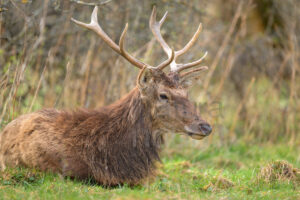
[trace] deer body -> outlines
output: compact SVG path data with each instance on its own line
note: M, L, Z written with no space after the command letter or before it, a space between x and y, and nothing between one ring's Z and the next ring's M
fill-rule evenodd
M88 25L73 19L75 23L94 31L113 49L141 70L137 80L137 87L120 100L108 106L95 110L81 110L73 112L60 111L53 109L47 109L21 116L8 124L0 135L0 166L3 171L7 167L23 166L61 173L62 175L83 179L92 178L100 184L108 186L126 183L132 185L139 184L148 177L152 177L155 173L155 165L159 158L159 152L163 139L163 133L170 131L184 133L195 139L201 139L210 134L211 128L199 115L191 102L187 99L187 85L198 77L195 73L201 71L206 67L197 68L180 74L180 72L199 64L203 58L189 64L176 64L175 59L189 49L199 34L200 26L190 42L181 50L175 52L169 48L160 35L160 27L166 15L160 22L156 22L156 9L153 10L150 21L150 28L168 55L168 59L156 67L149 66L135 59L125 51L123 43L127 28L122 33L119 46L112 41L101 28L97 21L97 6L92 13L92 22ZM171 64L171 72L167 74L162 69Z
M125 97L114 104L94 111L79 111L71 113L48 109L22 116L11 122L2 132L0 143L1 167L7 165L11 167L22 165L61 173L65 176L69 176L84 179L92 177L101 184L106 185L115 185L121 183L136 184L145 178L153 174L155 161L159 160L158 150L162 139L160 135L156 135L159 131L153 124L150 116L140 98L138 91L135 89Z

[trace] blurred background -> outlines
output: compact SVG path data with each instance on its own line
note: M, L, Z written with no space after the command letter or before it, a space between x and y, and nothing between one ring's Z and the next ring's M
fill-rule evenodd
M167 135L166 144L168 151L180 151L185 147L202 148L211 144L223 146L239 141L247 143L269 143L286 142L299 145L300 117L300 104L299 100L300 88L299 66L300 60L300 0L172 0L150 0L146 1L136 0L127 1L121 0L112 0L99 8L99 22L108 35L117 42L126 23L130 23L126 39L126 48L131 54L149 64L155 65L167 58L162 49L154 39L148 26L149 17L153 6L157 5L158 17L162 17L165 11L170 12L162 28L163 38L176 50L181 49L189 40L197 29L199 22L203 23L203 30L198 40L191 50L181 58L181 62L189 62L199 58L208 50L208 55L203 63L209 67L195 86L190 89L190 97L197 105L203 117L213 125L214 133L203 141L196 141L184 136ZM82 21L89 22L93 7L86 4L100 1L55 0L34 1L30 0L0 0L0 129L17 116L44 108L52 107L61 109L94 108L112 103L134 88L138 70L118 55L93 33L78 27L70 21L71 16Z

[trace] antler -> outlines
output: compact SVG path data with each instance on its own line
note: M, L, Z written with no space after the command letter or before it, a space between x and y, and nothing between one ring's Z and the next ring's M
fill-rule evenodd
M160 64L156 67L153 67L149 65L144 63L130 55L124 48L124 39L127 32L128 26L128 22L126 25L120 37L119 44L118 46L103 30L100 25L99 25L97 16L98 10L98 6L95 6L91 16L91 21L89 24L81 22L72 18L71 19L72 21L78 25L93 31L108 44L111 48L130 62L130 63L139 68L142 69L145 67L153 69L158 69L160 70L164 68L170 64L174 58L174 51L171 50L171 53L168 59Z
M202 29L202 24L200 23L197 30L189 42L180 50L174 52L174 58L172 62L170 63L171 71L174 72L178 72L178 73L184 70L195 66L200 64L207 54L207 52L199 59L193 62L188 63L184 64L177 64L176 61L177 58L185 53L193 46L200 34ZM154 5L153 10L150 18L149 25L151 30L158 42L159 42L163 49L170 59L172 55L172 51L173 51L165 41L161 34L161 30L160 32L161 27L165 20L168 12L166 12L160 21L156 21L156 17L157 11L156 13L156 8ZM200 68L196 71L202 70L207 68ZM192 70L191 72L188 73L192 73Z
M137 67L141 69L146 68L162 70L167 66L170 65L172 72L180 72L184 70L195 66L200 64L202 60L207 56L207 52L199 59L193 62L182 64L177 64L176 61L177 58L185 53L192 47L199 36L202 29L201 22L199 25L197 30L191 39L181 50L175 51L169 47L170 46L166 43L161 34L160 29L166 18L167 12L165 14L159 22L156 21L156 7L154 7L150 18L149 24L152 31L157 40L160 44L168 56L168 59L163 62L156 67L151 66L146 64L130 55L124 48L124 39L126 35L128 27L127 23L120 37L119 44L118 46L103 30L99 24L97 18L98 6L95 6L91 16L91 21L89 24L81 22L72 18L70 19L78 25L93 31L101 38L115 51L126 59L132 64ZM207 69L206 67L201 67L182 74L181 73L181 77L200 70Z
M98 10L98 6L95 6L91 16L91 22L88 24L84 23L74 19L75 18L71 18L72 21L78 25L91 30L93 31L108 44L111 48L130 62L130 63L139 68L142 69L146 64L138 60L129 54L124 48L124 39L128 28L128 24L127 23L122 33L119 41L119 45L118 45L105 33L101 27L98 22L97 15Z

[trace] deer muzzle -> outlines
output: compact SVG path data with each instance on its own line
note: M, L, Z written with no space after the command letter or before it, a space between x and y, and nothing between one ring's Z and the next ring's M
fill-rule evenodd
M199 140L200 140L209 135L212 131L212 127L206 122L199 122L197 123L193 123L189 125L186 125L184 128L187 134L194 139Z

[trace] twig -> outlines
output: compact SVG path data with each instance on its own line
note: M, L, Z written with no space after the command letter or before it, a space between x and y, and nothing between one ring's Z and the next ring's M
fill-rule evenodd
M69 0L72 2L82 5L91 6L95 6L104 5L112 1L113 0L108 0L103 2L95 3L88 3L83 1L77 0Z
M30 21L30 17L28 17L26 13L12 0L10 0L10 1L15 8L16 8L17 12L22 14L25 20L25 22L29 22Z
M240 1L236 12L234 16L230 27L226 35L225 36L223 41L217 53L216 57L213 62L207 75L204 84L204 90L206 91L208 87L212 76L227 46L234 31L238 21L242 13L243 3L243 1Z
M230 128L229 135L228 134L229 138L228 139L232 141L235 138L236 134L234 134L234 133L238 119L238 117L243 107L243 106L247 101L254 83L255 83L255 78L253 77L250 82L247 88L245 95L239 104L237 108L232 121L233 121L233 122Z
M27 109L27 113L31 112L32 110L32 108L36 100L38 92L39 92L42 80L43 80L45 71L47 67L47 63L44 67L41 75L36 89L35 92L33 99L28 110Z

